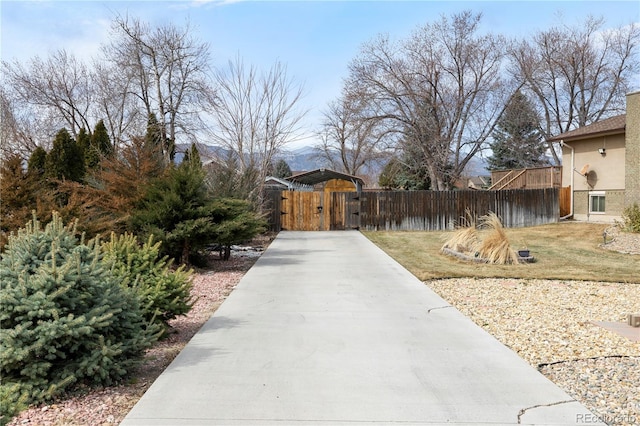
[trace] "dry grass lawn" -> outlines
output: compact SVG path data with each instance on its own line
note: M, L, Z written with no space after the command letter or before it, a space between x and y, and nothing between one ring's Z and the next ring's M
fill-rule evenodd
M640 283L640 255L623 254L599 248L603 241L603 233L608 225L588 223L563 222L535 227L506 229L506 234L513 248L517 250L526 246L537 261L529 264L503 265L479 264L465 261L443 254L440 250L444 242L453 235L453 231L417 232L364 232L366 236L421 280L464 277L491 278L502 277L506 278L580 280Z

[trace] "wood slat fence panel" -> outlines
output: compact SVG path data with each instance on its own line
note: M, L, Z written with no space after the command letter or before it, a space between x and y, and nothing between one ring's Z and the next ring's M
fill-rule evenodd
M538 189L560 187L562 180L562 167L551 166L549 167L527 169L519 169L491 171L492 186L490 189L500 190L519 189Z
M566 187L562 187L560 191L559 199L560 207L559 206L560 212L560 217L568 216L571 212L571 185Z
M352 192L276 192L268 194L269 205L280 213L271 212L267 214L271 230L333 230L356 229L379 231L418 230L443 230L450 229L466 220L467 212L475 219L490 212L496 213L501 219L505 227L521 227L539 225L558 221L560 210L560 188L544 188L546 189L524 190L520 189L496 191L395 191L363 192L359 194Z

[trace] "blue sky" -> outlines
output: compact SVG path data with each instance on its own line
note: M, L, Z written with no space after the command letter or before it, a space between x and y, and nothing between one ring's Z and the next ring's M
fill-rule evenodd
M419 25L465 10L483 13L482 29L510 37L525 37L537 31L546 29L561 21L572 24L590 14L605 18L609 28L640 21L640 4L637 0L625 1L279 1L118 1L13 1L1 0L0 4L1 44L0 56L4 59L25 61L36 55L46 56L48 52L62 48L81 57L90 57L98 52L99 45L107 41L110 21L117 14L134 16L153 25L168 22L183 25L188 19L197 32L195 36L209 43L214 64L220 66L239 55L245 63L267 70L276 60L285 63L288 75L305 86L304 106L311 110L307 124L312 127L317 125L320 110L339 95L342 78L346 76L348 62L355 57L361 45L381 33L387 33L393 38L403 38Z

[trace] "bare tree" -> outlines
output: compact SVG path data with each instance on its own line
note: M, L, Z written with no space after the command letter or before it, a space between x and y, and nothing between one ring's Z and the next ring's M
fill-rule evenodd
M573 27L563 25L535 34L531 41L521 41L511 50L512 70L516 78L525 83L525 87L537 102L543 118L542 132L546 138L592 123L613 114L624 112L625 93L630 90L631 80L640 69L638 50L640 39L640 26L636 23L613 30L603 30L604 20L591 17ZM560 161L553 146L548 146L558 165Z
M386 156L385 138L387 134L386 129L381 126L381 121L370 119L363 114L363 106L360 98L354 98L346 94L340 98L330 103L324 114L324 119L319 135L322 142L316 146L317 156L332 169L353 175L358 175L364 167Z
M298 105L302 95L302 87L287 76L286 67L279 63L274 64L266 73L260 74L254 66L246 68L238 57L234 62L229 62L226 70L220 70L215 74L216 92L210 98L212 121L213 126L210 130L210 140L215 144L225 148L232 153L238 168L238 176L255 176L254 187L258 197L266 176L275 156L288 143L300 137L301 123L306 112L299 109Z
M0 87L0 141L0 161L5 161L15 154L19 155L24 160L28 159L31 153L37 146L37 142L32 134L33 125L30 114L26 114L24 109L18 110L14 101L9 97L7 92L4 87Z
M504 53L504 38L491 35L477 35L481 15L464 12L418 28L408 39L394 44L386 37L381 36L364 46L360 54L350 65L350 75L346 85L352 96L360 98L367 106L369 117L387 122L387 126L395 131L401 150L418 153L426 166L433 190L448 189L461 174L467 164L485 145L513 89L508 89L501 76Z
M44 59L36 56L25 66L18 62L2 62L5 88L9 85L12 89L12 95L15 100L34 109L33 114L40 114L40 119L45 118L52 121L52 125L57 128L66 127L75 138L82 127L89 131L92 122L91 111L93 96L90 71L85 64L64 50L58 50Z
M132 92L134 83L130 75L121 72L117 66L109 62L103 61L95 61L93 74L96 114L103 118L104 123L108 130L111 141L116 149L128 143L130 135L141 135L145 133L148 118L139 106L138 98Z
M209 69L209 46L191 37L192 30L188 24L181 29L169 24L152 28L139 20L125 17L118 17L113 22L114 39L104 50L106 57L124 73L131 84L131 93L137 97L146 111L147 118L155 114L161 127L165 161L172 161L176 143L183 137L185 141L192 141L198 131L202 130L203 125L200 119L202 96L208 90L207 77Z

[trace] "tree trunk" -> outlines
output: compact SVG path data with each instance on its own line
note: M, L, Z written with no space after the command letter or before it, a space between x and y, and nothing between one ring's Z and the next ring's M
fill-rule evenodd
M188 241L185 241L183 244L182 252L180 260L182 264L188 265L189 264L190 250L190 245Z

